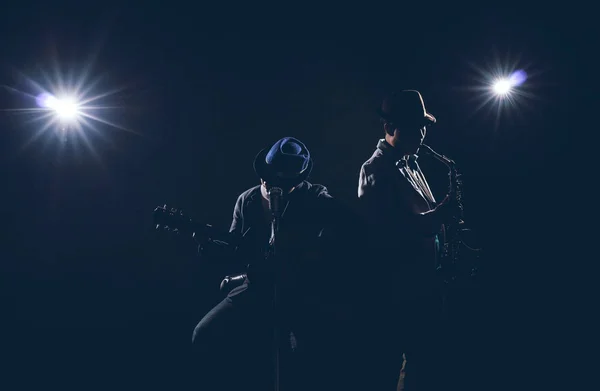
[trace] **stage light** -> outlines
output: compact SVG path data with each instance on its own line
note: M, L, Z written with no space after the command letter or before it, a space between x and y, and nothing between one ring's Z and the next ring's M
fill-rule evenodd
M501 96L508 94L511 90L513 86L512 85L509 79L500 79L495 82L492 87L495 94Z
M45 109L52 110L57 119L62 122L76 121L80 113L79 109L81 105L72 97L66 97L58 98L49 94L42 94L38 99L39 105Z
M483 66L471 63L470 65L475 72L469 76L471 85L466 86L466 90L474 92L470 97L472 108L471 115L475 115L484 109L486 116L495 117L494 129L499 127L501 117L507 117L511 120L522 116L523 111L531 108L530 102L536 98L533 93L530 77L523 68L518 67L519 58L512 60L508 58L502 59L493 57L491 62Z
M513 92L514 87L521 85L527 78L525 72L521 70L512 73L509 77L499 78L495 80L492 84L492 90L496 96L501 97L507 96Z
M112 144L111 133L115 131L124 131L137 136L143 136L138 132L119 123L127 120L127 105L132 102L122 92L128 89L125 85L118 86L105 78L106 72L96 76L94 60L99 53L94 52L87 55L82 52L81 61L77 61L80 69L63 69L57 56L47 60L54 64L48 69L39 69L35 71L37 78L33 78L22 71L18 71L18 86L5 85L12 93L20 95L22 102L27 101L26 105L16 108L4 109L0 107L0 111L6 111L22 117L21 123L29 134L29 139L19 148L23 150L39 140L45 145L51 140L58 141L57 145L62 151L62 147L77 148L85 147L97 158L95 147L97 142Z

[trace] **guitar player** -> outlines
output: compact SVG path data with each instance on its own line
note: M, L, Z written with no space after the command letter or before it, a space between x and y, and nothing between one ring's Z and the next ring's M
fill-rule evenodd
M343 389L348 367L343 361L350 356L345 350L351 293L340 286L345 281L335 260L344 259L344 269L348 274L352 270L350 258L344 252L344 243L352 242L351 235L356 233L352 213L329 194L325 186L308 182L313 163L309 150L302 142L292 137L285 137L258 153L254 161L254 169L261 183L241 193L235 204L230 232L236 236L243 237L238 249L249 261L248 277L202 318L194 329L192 341L196 367L195 376L198 387L211 390L267 389L272 383L273 353L272 349L273 315L273 264L265 257L272 234L271 225L273 209L277 208L280 215L274 262L281 267L277 282L278 312L283 338L292 354L281 366L282 390L296 390ZM275 187L281 196L276 201L269 196Z

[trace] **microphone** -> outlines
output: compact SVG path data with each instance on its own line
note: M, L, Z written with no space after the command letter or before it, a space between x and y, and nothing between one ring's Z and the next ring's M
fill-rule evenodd
M271 187L268 193L269 205L270 210L274 218L280 218L282 213L281 206L281 201L283 194L283 190L278 187Z

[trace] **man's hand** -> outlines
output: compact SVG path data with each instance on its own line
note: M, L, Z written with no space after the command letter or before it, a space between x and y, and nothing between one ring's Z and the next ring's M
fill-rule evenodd
M182 256L187 257L195 255L197 246L191 236L183 233L176 229L171 229L165 226L157 226L155 229L155 243L159 245L162 249L162 251L166 251L174 256Z
M434 210L437 218L443 223L449 222L454 216L460 216L460 207L456 201L456 197L450 192L442 201L442 202L438 204Z

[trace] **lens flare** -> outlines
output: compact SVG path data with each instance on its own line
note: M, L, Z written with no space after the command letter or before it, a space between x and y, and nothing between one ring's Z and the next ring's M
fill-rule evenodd
M500 125L500 119L504 118L510 122L518 118L523 118L524 112L532 108L531 104L540 98L534 94L536 81L536 77L543 71L539 69L530 70L531 64L527 70L522 64L522 54L515 56L494 54L486 59L484 65L468 62L469 67L475 72L470 74L464 90L471 92L466 99L472 107L470 116L481 115L495 117L494 128L498 129Z
M80 113L79 108L80 104L72 97L68 97L58 98L47 93L42 93L37 99L38 105L53 112L57 119L64 122L65 121L77 120Z
M24 99L33 101L29 107L5 109L0 110L28 116L22 123L31 131L31 136L20 149L25 149L32 143L43 137L45 143L52 139L59 140L61 145L78 146L83 142L94 155L93 139L99 138L108 143L113 143L108 137L107 129L112 128L128 132L141 137L141 134L117 123L114 119L124 117L125 109L123 98L118 96L126 87L114 87L109 89L105 86L100 85L103 78L99 76L90 80L90 72L93 63L85 63L79 76L72 71L62 73L59 66L54 70L54 77L46 71L40 71L42 78L35 80L20 72L20 83L26 84L19 88L7 86L11 92L19 95Z
M501 78L495 80L492 85L492 90L496 95L500 97L505 96L513 92L514 88L524 83L527 77L525 71L519 70L512 73L509 77Z
M513 86L510 80L504 79L500 79L495 82L492 87L494 92L498 95L504 95L508 94L511 90Z

